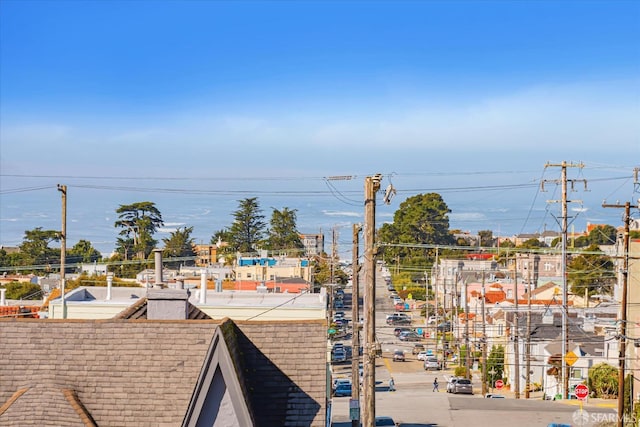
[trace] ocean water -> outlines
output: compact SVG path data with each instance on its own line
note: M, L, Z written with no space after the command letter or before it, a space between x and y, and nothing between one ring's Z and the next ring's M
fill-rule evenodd
M165 224L154 237L160 242L178 227L194 227L192 235L197 243L208 243L215 231L231 226L240 199L256 197L268 223L273 208L280 209L286 208L297 210L298 230L302 233L325 233L325 251L330 252L332 237L335 230L337 248L341 257L350 258L352 243L352 224L364 222L364 176L346 180L328 180L320 178L250 178L246 179L156 178L111 178L103 179L76 177L3 177L0 183L0 246L17 246L22 242L25 231L38 227L60 230L62 221L62 195L56 184L67 184L67 238L69 248L80 240L88 240L105 256L113 251L119 230L113 226L117 218L116 210L120 205L143 201L153 201L162 214ZM413 195L433 192L441 194L450 211L450 227L475 234L480 230L492 230L495 237L552 230L560 231L560 194L557 188L543 193L537 183L531 183L523 178L489 177L439 180L426 176L384 177L376 201L376 227L391 220L402 202ZM622 209L602 209L602 201L607 198L611 204L634 195L633 183L616 181L612 179L594 183L589 191L579 193L580 203L572 201L568 204L570 229L577 232L586 229L586 223L605 223L617 226L622 224ZM383 192L389 184L396 188L396 194L388 205L383 203ZM575 200L577 192L572 192L569 200Z

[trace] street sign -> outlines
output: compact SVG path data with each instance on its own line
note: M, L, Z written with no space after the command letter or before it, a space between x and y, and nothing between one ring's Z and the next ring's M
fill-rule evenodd
M503 380L499 379L495 381L495 388L499 390L503 388L504 385Z
M336 333L337 332L336 329L331 328L329 329L328 330L328 334L332 335Z
M359 399L350 399L349 404L350 421L351 420L359 420L360 418L360 410Z
M565 355L564 359L568 366L573 366L579 358L574 352L570 351Z
M575 388L574 392L577 398L581 400L585 400L588 397L589 391L588 385L580 384L575 387Z

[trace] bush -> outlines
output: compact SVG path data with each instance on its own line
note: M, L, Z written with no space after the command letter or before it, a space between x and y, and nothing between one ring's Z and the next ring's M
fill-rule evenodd
M42 290L39 285L33 283L27 282L20 282L14 281L9 283L5 286L6 290L6 299L19 300L25 299L36 300L42 299Z
M466 366L459 366L455 368L454 372L454 376L463 377L467 377L467 371Z

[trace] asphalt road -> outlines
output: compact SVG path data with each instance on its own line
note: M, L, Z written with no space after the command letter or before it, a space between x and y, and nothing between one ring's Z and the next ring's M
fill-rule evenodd
M451 371L424 371L422 364L410 353L414 343L401 343L393 334L393 329L384 322L385 314L393 311L384 282L380 279L376 291L376 326L378 339L382 344L383 356L376 360L376 416L390 416L403 427L512 427L547 426L551 423L559 423L574 426L594 427L605 425L607 421L615 420L615 413L609 405L603 405L596 402L582 404L582 410L579 401L557 402L536 399L514 399L512 394L504 393L505 399L488 399L479 394L479 383L475 381L476 395L453 395L446 392L446 378L451 375ZM332 398L331 411L331 426L336 427L352 426L349 416L349 397ZM335 376L350 376L350 363L331 366ZM391 355L396 348L405 349L407 362L392 362ZM432 392L432 384L435 377L440 381L440 392ZM388 392L388 381L393 375L396 391ZM345 311L350 312L350 305ZM344 298L350 303L350 298Z

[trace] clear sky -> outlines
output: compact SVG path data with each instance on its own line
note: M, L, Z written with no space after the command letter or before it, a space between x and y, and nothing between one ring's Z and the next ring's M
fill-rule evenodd
M0 170L2 191L33 186L32 176L95 177L105 180L121 177L224 177L295 178L277 186L280 190L299 185L307 177L380 174L397 177L394 186L423 191L458 186L467 187L531 182L542 177L546 162L583 161L585 179L603 178L608 186L594 196L599 202L620 186L624 199L633 195L632 181L606 181L629 176L640 163L640 1L203 1L55 1L1 0L0 5ZM536 194L535 188L515 203L530 205Z

